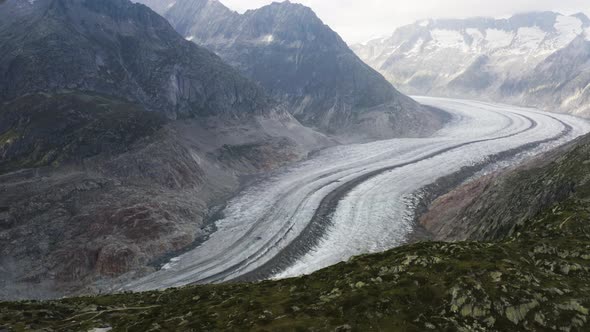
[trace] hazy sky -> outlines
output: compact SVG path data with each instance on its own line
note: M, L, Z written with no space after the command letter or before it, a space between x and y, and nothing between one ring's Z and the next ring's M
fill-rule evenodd
M363 42L378 37L390 35L396 27L427 18L460 18L476 16L506 17L518 12L551 10L567 14L582 12L590 15L590 0L447 0L326 0L292 0L292 2L302 3L312 8L324 22L332 27L336 31L349 43ZM270 0L220 0L227 6L237 11L242 12L248 9L260 7L274 1Z

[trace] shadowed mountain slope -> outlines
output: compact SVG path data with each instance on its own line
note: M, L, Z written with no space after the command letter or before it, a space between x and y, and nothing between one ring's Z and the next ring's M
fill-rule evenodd
M396 136L417 136L426 135L439 128L444 116L423 108L414 101L395 90L383 77L360 60L337 34L322 22L310 8L288 2L276 3L241 14L232 11L216 0L180 0L163 13L180 34L186 38L215 52L250 78L258 82L276 99L285 103L293 115L303 123L333 134L357 136L368 138L388 138Z

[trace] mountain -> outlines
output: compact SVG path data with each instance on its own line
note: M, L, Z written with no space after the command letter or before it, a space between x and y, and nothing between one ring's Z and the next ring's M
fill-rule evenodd
M513 95L516 100L522 100L525 105L548 105L554 110L565 112L580 116L590 117L590 30L583 36L579 36L566 46L552 54L542 62L530 73L521 78L505 81L501 87L501 92L508 95Z
M162 15L170 8L176 3L176 0L142 0L141 3L142 3L149 7L154 11L159 14Z
M231 283L195 286L142 293L132 293L67 299L48 302L26 302L0 303L0 324L9 329L26 327L33 330L74 328L85 331L95 329L144 330L153 325L162 330L188 331L193 330L241 330L292 331L303 330L336 331L588 331L590 324L590 273L589 269L590 227L588 216L590 205L590 162L590 136L586 136L568 146L521 167L495 176L493 180L467 185L434 203L426 226L440 238L453 239L446 231L457 230L471 240L478 239L482 242L425 242L400 247L383 253L361 256L306 276L248 284Z
M305 125L315 127L332 134L362 136L373 139L388 138L396 136L418 136L431 133L437 128L442 120L440 115L422 107L397 91L379 74L361 61L338 35L321 21L310 8L289 2L275 3L240 14L232 11L216 0L179 0L163 14L183 37L213 51L248 77L259 83L276 99L286 104L293 115Z
M362 59L381 72L391 82L404 92L414 94L494 99L577 113L590 111L582 106L585 99L579 99L578 93L586 88L587 82L577 78L566 87L557 85L565 82L552 76L550 67L558 71L571 71L563 62L558 70L556 59L570 52L577 57L580 46L589 37L590 21L583 13L567 16L552 12L537 12L516 15L507 19L475 18L460 20L425 20L397 29L391 37L372 41L364 45L356 45L352 48ZM548 94L541 88L550 87L558 92ZM582 64L576 70L587 71L587 67ZM580 57L577 62L587 62L588 58ZM543 93L543 99L537 99Z
M91 91L134 100L149 109L163 112L169 117L223 115L234 117L247 113L264 113L272 108L262 90L243 77L211 52L186 42L157 14L139 6L133 6L125 1L110 1L104 4L94 1L36 1L31 4L21 1L9 1L3 5L4 9L1 14L0 35L6 50L0 57L0 72L4 75L0 85L0 100L11 100L24 94L42 91L49 92L65 90ZM25 29L19 23L30 27Z
M174 30L166 20L145 6L125 0L9 0L0 3L0 201L0 298L46 298L81 292L93 293L105 288L115 278L131 278L154 270L161 259L195 245L211 232L209 220L215 207L241 188L243 179L305 157L310 151L335 143L326 137L303 126L259 87L211 52L187 41Z

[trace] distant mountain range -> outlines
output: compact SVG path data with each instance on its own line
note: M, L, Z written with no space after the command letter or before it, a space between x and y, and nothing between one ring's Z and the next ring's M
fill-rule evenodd
M431 112L397 91L378 73L361 61L338 35L321 21L310 8L288 2L276 3L241 14L232 11L216 0L180 0L172 1L144 1L162 13L183 37L213 51L248 77L257 82L276 99L284 103L294 116L304 124L331 134L363 137L371 139L388 138L398 136L416 136L431 132L441 121L440 116Z
M425 20L397 29L391 37L372 41L364 45L356 45L352 47L361 58L383 74L386 78L404 92L410 94L448 96L480 99L501 100L581 115L590 116L590 19L583 14L567 16L552 12L537 12L517 15L507 19L475 18L460 20Z

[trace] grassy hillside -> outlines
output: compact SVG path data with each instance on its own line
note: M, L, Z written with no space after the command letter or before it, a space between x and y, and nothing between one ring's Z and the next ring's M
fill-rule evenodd
M572 199L551 209L532 221L516 236L498 243L423 243L397 249L381 254L359 257L305 277L252 284L201 286L135 294L126 294L70 299L52 302L0 303L0 326L18 331L44 328L48 330L88 330L95 327L112 327L116 331L181 330L335 330L379 330L424 331L522 330L537 331L550 330L581 331L588 328L590 301L590 247L589 204Z
M24 168L30 168L61 164L70 161L77 161L103 153L116 154L126 151L136 141L152 135L165 124L165 118L154 112L147 112L140 106L114 98L93 94L73 92L57 94L37 94L27 95L0 105L0 174Z

